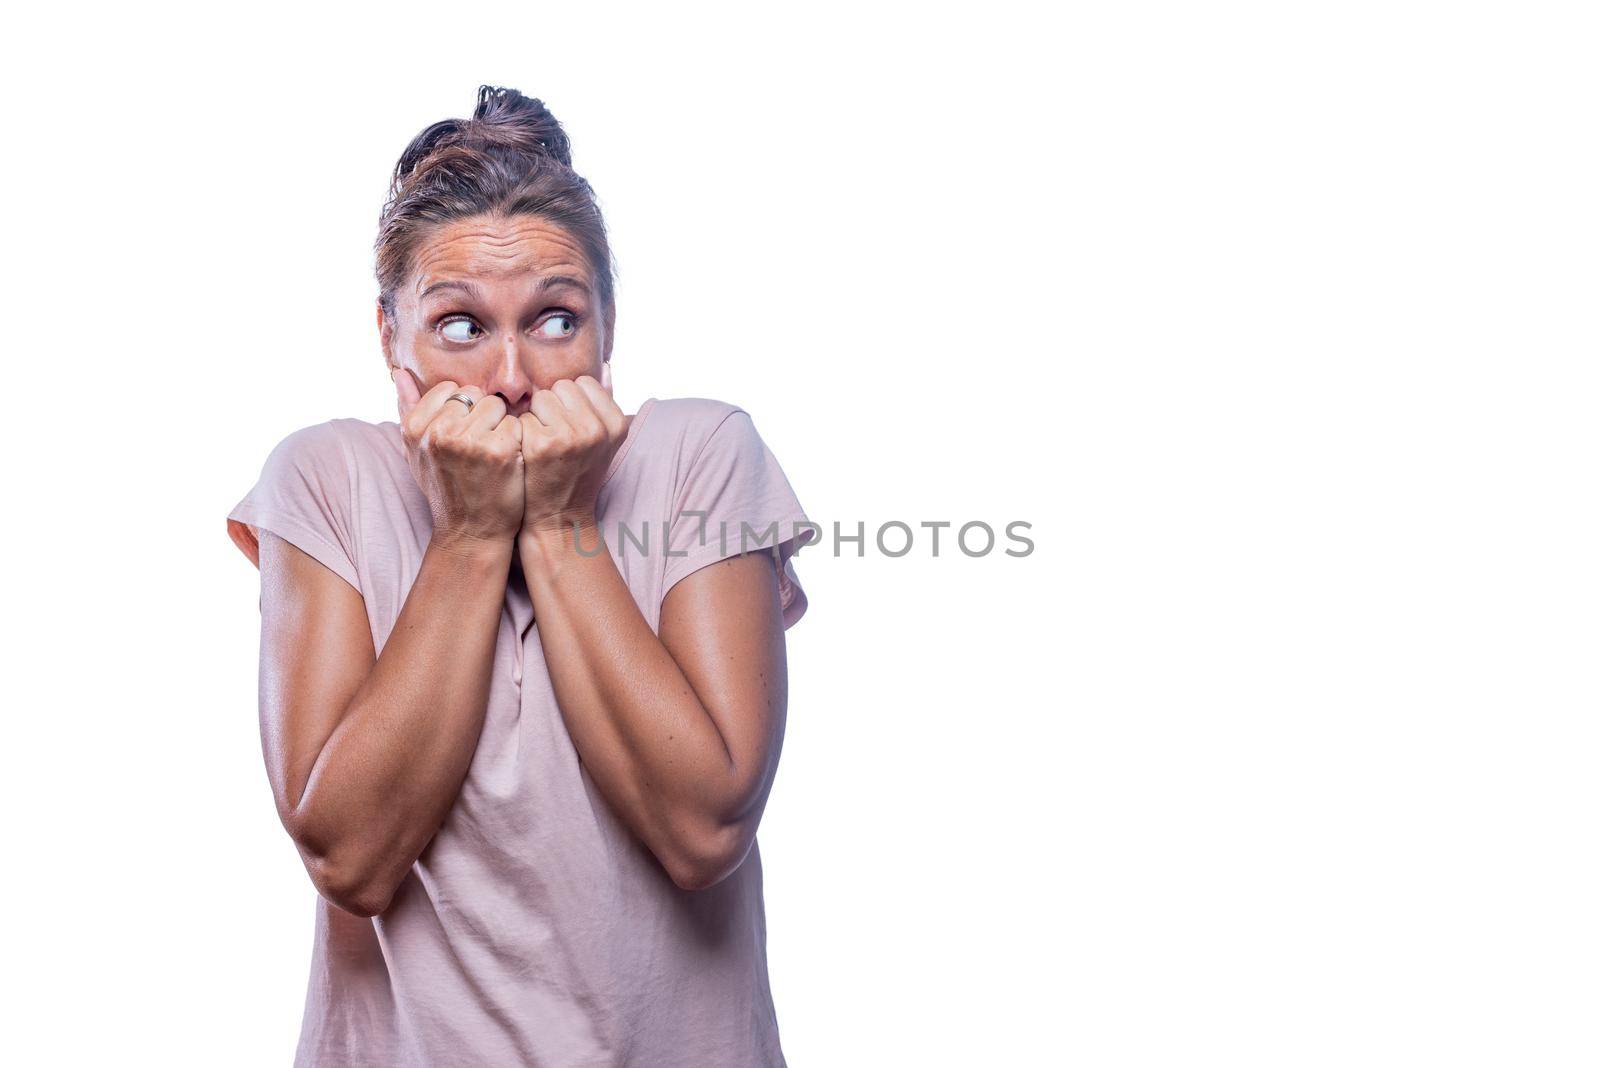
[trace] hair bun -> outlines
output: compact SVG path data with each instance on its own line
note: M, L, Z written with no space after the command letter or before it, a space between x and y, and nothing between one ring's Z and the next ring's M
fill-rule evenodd
M563 128L540 99L527 97L516 89L484 85L479 87L477 103L471 119L446 119L431 125L415 138L400 157L393 176L393 188L396 192L437 164L497 146L527 156L544 156L568 169L572 168L571 144Z
M559 122L539 99L527 97L516 89L482 85L479 89L471 126L465 132L468 141L478 136L491 143L505 144L548 155L567 167L572 165L570 141Z

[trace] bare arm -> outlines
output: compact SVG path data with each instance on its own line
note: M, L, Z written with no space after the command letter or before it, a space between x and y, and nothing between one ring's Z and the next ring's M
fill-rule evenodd
M519 423L498 398L444 379L422 394L409 372L396 375L402 435L410 468L429 504L433 524L429 547L381 655L375 656L363 599L347 582L281 538L269 536L261 542L262 616L261 705L264 749L281 819L295 840L318 891L341 908L368 917L384 910L412 864L439 829L459 792L480 737L513 546L525 502ZM474 401L472 405L447 400L458 391Z
M613 808L652 851L678 886L694 890L715 884L739 866L753 842L777 766L785 722L787 691L785 647L774 560L767 551L731 558L701 569L676 584L664 600L658 637L639 610L609 551L590 556L576 551L571 526L562 531L525 531L518 537L518 552L538 617L547 666L564 720L584 764ZM598 534L590 525L580 544L592 553Z
M584 765L613 809L655 855L674 882L685 890L709 887L735 870L749 851L773 780L783 733L787 693L783 623L774 559L766 552L732 558L696 570L675 584L664 599L658 634L651 630L609 552L592 552L598 537L595 503L610 461L626 434L630 422L602 383L587 374L534 393L529 412L519 415L526 497L516 547L539 624L541 643L561 713Z
M262 580L261 716L264 753L278 810L319 892L339 907L365 917L384 911L407 871L438 830L459 792L480 736L511 554L511 542L442 537L431 543L382 655L376 657L363 599L348 583L285 540L263 530L260 557Z

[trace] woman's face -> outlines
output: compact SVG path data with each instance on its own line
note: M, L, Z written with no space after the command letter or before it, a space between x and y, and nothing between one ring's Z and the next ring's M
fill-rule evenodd
M417 245L409 280L394 293L394 316L385 316L380 305L378 321L386 363L413 372L422 392L444 379L481 388L485 395L500 394L512 416L528 412L534 392L586 374L608 383L602 367L609 358L612 323L605 320L588 262L577 243L562 229L534 216L484 216L442 223Z

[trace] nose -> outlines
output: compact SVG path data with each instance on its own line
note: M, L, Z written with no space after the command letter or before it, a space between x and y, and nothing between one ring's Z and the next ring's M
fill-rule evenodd
M531 408L531 400L535 389L516 336L512 335L504 339L497 355L494 369L485 388L486 394L498 394L507 406L508 414L515 416L528 412Z

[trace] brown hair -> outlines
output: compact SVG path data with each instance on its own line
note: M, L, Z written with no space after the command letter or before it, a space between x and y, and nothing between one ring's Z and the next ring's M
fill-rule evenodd
M528 98L515 89L481 85L472 119L448 119L432 124L415 137L399 158L381 216L376 248L376 272L384 315L394 315L394 291L406 280L418 241L435 225L480 214L537 215L568 232L584 251L594 274L606 319L614 315L614 266L603 219L590 184L572 169L570 141L560 124L540 100Z

